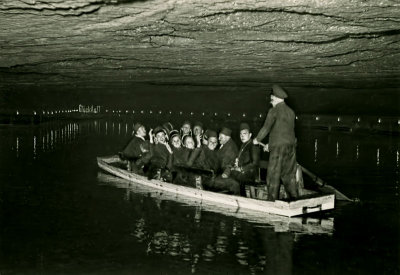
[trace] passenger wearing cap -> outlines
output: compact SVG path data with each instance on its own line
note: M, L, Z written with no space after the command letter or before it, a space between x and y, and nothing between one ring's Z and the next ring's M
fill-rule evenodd
M266 148L270 153L267 171L268 199L272 201L278 199L281 179L289 198L296 198L298 195L298 190L296 186L296 141L294 127L295 129L295 113L290 107L286 105L285 100L288 96L281 86L273 85L270 97L270 101L273 107L268 112L265 122L253 142L256 145L269 135L269 141Z
M143 174L143 170L144 166L149 162L150 156L150 149L149 142L145 138L147 133L145 127L140 123L135 123L133 130L134 135L128 144L119 155L121 159L125 159L128 160L128 170L139 174Z
M240 130L240 139L242 143L237 157L234 165L231 169L230 177L231 177L240 183L241 191L241 195L245 196L245 184L254 184L255 181L258 174L259 165L260 157L260 150L259 146L253 144L252 135L250 127L247 123L241 123L239 128Z
M154 144L151 145L151 155L148 176L151 179L157 179L170 182L172 181L172 176L170 172L172 157L172 149L166 141L166 134L164 128L157 126L153 132L155 136L154 139Z
M225 191L236 195L240 194L239 183L234 180L226 180L229 176L232 168L234 164L236 158L238 154L238 150L236 145L231 138L232 131L228 128L224 127L219 134L219 141L221 145L218 151L219 171L217 172L222 174L221 176L216 178L211 188L212 190L219 191Z
M217 133L212 130L208 130L208 141L207 145L203 145L200 147L195 149L191 155L188 162L188 166L193 166L193 167L205 170L211 170L216 173L218 169L219 165L217 152L216 148L218 144Z

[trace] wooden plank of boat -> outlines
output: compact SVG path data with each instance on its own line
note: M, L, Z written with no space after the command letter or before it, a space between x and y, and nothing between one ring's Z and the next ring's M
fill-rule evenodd
M285 216L290 217L295 216L332 209L334 208L334 194L327 195L323 195L315 197L299 198L298 200L289 202L277 200L273 202L260 200L224 194L187 187L156 180L150 180L143 176L138 175L117 167L110 165L113 163L117 163L120 161L118 156L112 156L110 157L101 157L97 158L98 166L102 169L114 175L134 182L140 184L180 195L226 205L244 211L255 211Z

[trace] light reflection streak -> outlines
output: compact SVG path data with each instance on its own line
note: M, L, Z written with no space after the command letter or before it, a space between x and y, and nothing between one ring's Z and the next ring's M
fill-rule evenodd
M318 139L315 139L314 146L314 162L317 162L318 145Z
M338 158L340 150L339 146L339 142L337 142L336 145L336 158Z
M376 163L378 167L380 163L380 147L379 149L378 147L376 156L377 158L377 162Z
M114 135L114 127L115 129L114 125L114 121L112 124L112 132Z
M16 137L16 156L18 159L19 155L19 137Z
M356 158L358 161L359 157L359 146L357 143L356 150Z
M33 158L36 159L36 153L37 155L36 148L37 143L36 140L36 136L34 136L33 139Z
M125 127L125 135L127 135L128 131L128 125L126 122Z
M105 125L105 133L107 136L108 132L108 123L106 120Z
M54 136L53 138L54 134L53 130L51 130L50 137L50 149L52 150L54 147Z
M45 136L42 136L42 150L44 153L45 149Z
M122 134L121 133L121 123L118 123L118 135Z

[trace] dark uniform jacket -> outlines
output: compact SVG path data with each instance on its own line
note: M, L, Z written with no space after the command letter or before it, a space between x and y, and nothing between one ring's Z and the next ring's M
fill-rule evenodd
M139 137L135 136L134 136L129 143L125 148L122 153L123 157L124 157L129 160L136 160L140 158L141 158L144 153L149 152L149 142Z
M165 145L158 143L160 144L154 144L150 147L151 149L151 155L150 164L152 167L161 168L170 168L172 159L171 155Z
M235 162L235 160L238 155L238 149L236 145L232 139L228 139L230 140L225 144L218 150L219 168L220 168L219 172L222 173L226 174L228 177L230 174L230 170L233 166Z
M172 157L172 166L187 166L188 164L189 158L193 150L183 147L178 148L172 147L173 154Z
M256 145L253 144L252 139L251 139L247 142L242 144L238 155L238 166L243 169L241 171L245 172L258 169L259 165L260 157L260 147Z
M262 141L265 137L265 136L269 134L269 147L277 146L282 145L290 145L295 144L295 132L294 134L295 115L292 109L285 104L285 102L281 102L274 107L270 109L267 115L265 122L263 126L259 132L256 138L258 141ZM277 124L280 127L273 127Z
M218 170L219 164L218 158L217 151L213 150L210 150L206 145L202 145L200 148L196 148L193 152L193 153L190 157L188 163L188 165L196 168L207 170L211 170L215 172Z

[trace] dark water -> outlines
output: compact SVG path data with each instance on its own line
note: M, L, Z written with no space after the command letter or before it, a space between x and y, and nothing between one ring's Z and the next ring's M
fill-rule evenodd
M299 133L298 161L348 196L361 199L361 203L342 203L333 211L303 219L269 218L262 220L230 213L223 214L210 208L181 201L171 201L162 194L130 186L124 181L99 172L95 157L113 154L125 144L132 129L132 122L104 121L88 121L75 123L59 122L33 127L0 127L0 274L198 274L399 274L400 255L399 250L400 217L399 196L399 160L400 138L374 135L368 136L305 130Z

